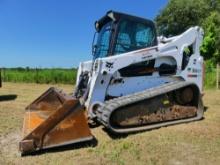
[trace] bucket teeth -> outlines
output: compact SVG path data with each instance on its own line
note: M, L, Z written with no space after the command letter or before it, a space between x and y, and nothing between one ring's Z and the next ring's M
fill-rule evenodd
M32 152L37 150L70 144L80 142L91 140L93 139L93 137L88 126L84 108L80 103L78 99L76 99L69 95L67 95L59 90L54 88L50 88L43 94L27 107L25 113L23 129L23 138L19 145L19 148L22 153Z

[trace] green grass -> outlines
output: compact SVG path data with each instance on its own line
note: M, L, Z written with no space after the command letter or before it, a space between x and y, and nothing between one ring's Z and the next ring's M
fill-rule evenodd
M173 165L180 164L188 165L195 164L204 165L208 164L215 165L220 165L220 112L220 90L205 90L205 94L203 97L204 105L208 108L204 115L204 119L199 121L183 124L175 125L138 133L125 136L111 136L100 126L91 129L93 136L97 139L98 143L95 147L87 146L80 148L71 147L66 150L59 149L40 154L21 157L18 149L19 141L21 140L24 112L24 108L51 86L51 84L17 83L4 83L0 91L1 98L8 95L17 95L16 100L0 100L0 164L19 164L26 165L35 164L52 165L56 164L75 165L128 165L156 165L161 165L168 164ZM67 93L70 93L73 89L72 85L55 84L52 86L62 89Z
M59 69L61 68L55 69L43 69L35 68L37 69L25 68L10 68L5 69L2 69L2 73L3 81L6 82L20 82L29 83L48 84L54 84L58 83L63 84L74 84L76 79L77 71L76 69Z
M216 86L216 68L206 68L205 79L205 83L204 81L205 87L206 89L215 88Z
M25 68L8 68L2 70L2 75L4 83L5 82L19 82L28 83L47 84L57 84L55 83L64 84L74 84L76 79L77 73L77 69L71 68L73 69L62 69L58 68L50 69L43 69L35 68L37 69ZM206 89L215 88L216 84L216 69L214 68L206 68L205 81L205 87Z

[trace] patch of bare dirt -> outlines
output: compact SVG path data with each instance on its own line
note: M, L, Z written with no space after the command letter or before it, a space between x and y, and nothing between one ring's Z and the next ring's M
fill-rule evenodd
M21 137L20 138L20 133L19 131L15 131L15 132L10 133L6 135L2 135L0 138L0 140L1 152L0 150L1 159L5 160L6 163L6 160L12 160L16 157L20 157L20 154L18 150L18 144Z

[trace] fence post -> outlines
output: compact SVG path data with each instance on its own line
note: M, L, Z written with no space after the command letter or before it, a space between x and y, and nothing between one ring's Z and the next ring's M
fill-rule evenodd
M217 62L216 73L216 88L218 91L219 87L219 64Z
M0 67L0 87L2 87L2 69Z

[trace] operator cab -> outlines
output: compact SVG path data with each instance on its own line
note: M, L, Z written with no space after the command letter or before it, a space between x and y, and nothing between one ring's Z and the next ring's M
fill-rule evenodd
M157 45L157 39L156 30L153 22L149 20L142 18L125 14L112 11L108 11L107 14L95 23L96 33L98 33L95 46L93 44L93 54L95 59L124 53L145 48L155 46Z

